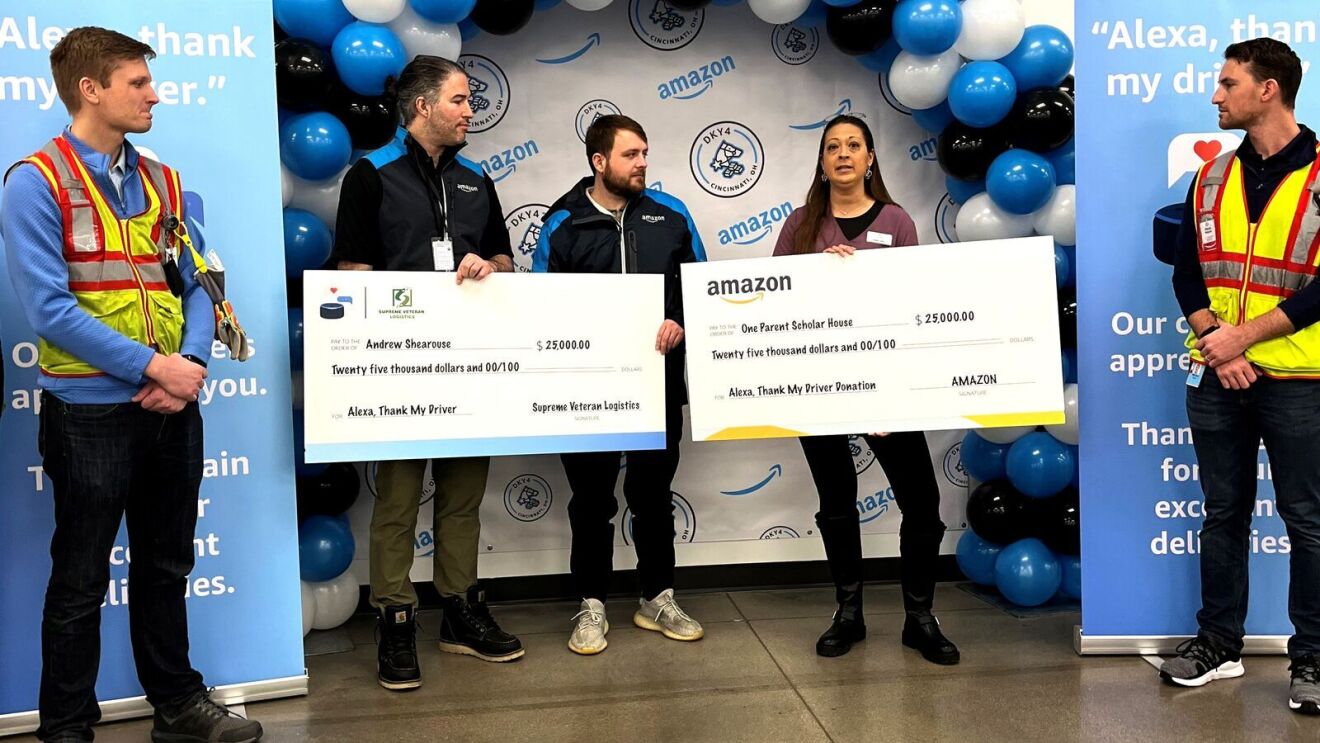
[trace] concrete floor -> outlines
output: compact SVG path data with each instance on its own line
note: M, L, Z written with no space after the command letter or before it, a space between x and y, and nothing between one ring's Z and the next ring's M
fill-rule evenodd
M1151 665L1136 657L1078 657L1071 649L1075 612L1019 620L948 584L937 593L937 610L947 635L962 648L963 663L952 667L934 666L900 645L901 601L896 586L868 586L866 594L869 638L843 658L827 659L814 655L814 638L829 625L833 591L821 588L680 595L681 604L706 627L706 638L697 643L678 643L632 626L633 601L610 601L609 650L596 657L578 657L565 648L575 604L543 603L495 607L502 626L522 637L528 653L520 663L492 664L439 652L431 640L420 644L425 685L413 693L391 693L376 686L372 622L357 616L346 627L352 651L308 657L311 691L308 697L249 705L246 713L262 721L268 741L590 741L1054 741L1320 741L1320 721L1287 710L1287 660L1279 657L1247 657L1247 676L1188 691L1163 686ZM97 741L147 741L150 721L130 721L98 727ZM432 639L439 622L421 613L421 634Z

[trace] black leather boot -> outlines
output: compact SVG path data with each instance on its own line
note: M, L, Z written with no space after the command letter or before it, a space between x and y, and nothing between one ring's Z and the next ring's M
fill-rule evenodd
M866 639L866 630L863 615L862 580L862 556L860 527L855 514L844 516L825 516L817 514L816 521L824 542L829 567L836 589L836 599L839 605L830 627L817 641L816 654L827 657L846 655L855 643Z
M440 596L443 612L439 638L439 648L445 652L468 655L492 662L506 662L521 658L525 652L520 639L502 630L493 618L485 601L484 591L474 586L468 589L466 596Z
M421 674L418 662L415 637L416 631L414 607L403 605L383 607L378 614L378 683L384 688L398 691L418 688L421 684Z
M953 665L960 662L959 649L941 633L938 621L932 612L935 575L940 544L944 530L943 524L938 524L938 528L922 533L900 533L900 553L901 557L900 578L906 616L902 636L902 645L918 650L927 661L943 665Z

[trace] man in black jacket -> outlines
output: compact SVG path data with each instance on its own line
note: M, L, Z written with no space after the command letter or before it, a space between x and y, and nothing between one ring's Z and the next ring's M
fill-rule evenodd
M703 637L701 625L683 612L674 599L673 502L670 487L678 466L686 390L684 379L683 313L679 271L682 263L706 260L704 248L687 208L675 197L645 188L648 149L645 132L637 122L623 115L608 115L595 120L586 134L586 153L594 174L585 178L549 208L534 255L533 272L654 273L664 274L665 319L656 335L655 349L666 356L666 447L661 450L627 452L624 494L632 514L631 531L637 554L642 596L633 624L676 640L693 641ZM620 452L562 454L563 465L573 493L568 508L572 531L571 570L582 601L568 647L578 654L591 655L605 650L607 630L603 602L608 593L613 561L614 530L610 521L619 509L614 494L620 463Z

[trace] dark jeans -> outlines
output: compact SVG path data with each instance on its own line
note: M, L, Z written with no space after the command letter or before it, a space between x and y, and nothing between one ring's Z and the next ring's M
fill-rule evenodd
M45 472L53 482L55 529L51 544L52 568L43 611L39 738L65 732L86 735L101 716L94 690L100 663L100 611L110 581L109 558L121 520L126 516L130 556L129 620L136 670L149 702L157 707L175 704L205 689L201 675L190 666L185 596L186 579L193 566L198 491L202 477L203 425L196 402L174 416L151 413L134 403L69 405L44 393L39 438Z
M906 610L912 612L929 611L932 605L939 547L946 528L940 517L940 494L924 432L894 432L885 437L865 436L866 440L890 482L902 517L900 529L900 575ZM818 493L820 509L816 519L850 519L848 539L860 539L851 535L851 528L860 532L857 509L857 474L846 435L826 435L799 438ZM834 575L861 575L861 566L830 566ZM826 544L827 556L856 554L860 563L860 551L837 550ZM841 539L834 530L821 529L825 539Z
M649 600L674 585L675 552L674 548L673 501L670 488L678 466L685 395L679 363L676 380L672 362L667 374L666 417L666 445L665 449L627 452L623 491L632 516L631 533L638 560L637 566L643 597ZM605 600L609 590L613 566L614 528L610 521L618 510L615 488L620 468L620 452L592 452L560 455L572 493L568 508L572 535L570 565L576 589L581 597ZM623 523L621 529L630 529L630 524Z
M1246 391L1224 389L1211 369L1207 371L1199 388L1187 388L1187 407L1205 500L1205 516L1200 535L1200 559L1202 606L1197 618L1201 633L1238 652L1242 649L1247 611L1251 522L1256 502L1258 447L1263 438L1272 471L1277 513L1282 517L1291 543L1290 566L1289 615L1296 632L1287 645L1290 658L1320 653L1320 381L1260 378Z

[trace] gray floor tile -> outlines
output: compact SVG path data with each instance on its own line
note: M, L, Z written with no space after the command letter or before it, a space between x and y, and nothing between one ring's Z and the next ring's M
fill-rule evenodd
M837 607L833 587L815 587L813 588L733 592L729 594L737 608L748 620L823 617L828 621ZM901 614L903 610L901 591L897 584L866 584L864 588L864 611L865 615L882 614ZM938 586L935 596L935 609L938 616L948 612L991 609L987 603L957 588L955 583L943 583Z

